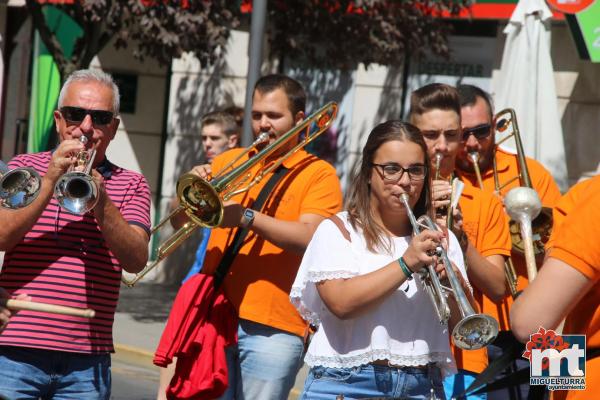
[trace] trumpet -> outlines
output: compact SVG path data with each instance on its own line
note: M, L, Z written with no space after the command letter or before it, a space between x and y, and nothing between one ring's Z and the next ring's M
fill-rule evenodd
M479 154L477 151L473 151L468 153L469 158L473 164L473 166L480 189L483 190L484 187L482 179L481 172L479 166Z
M434 180L440 180L441 178L441 162L443 158L443 156L440 152L436 152L434 155L434 167L435 171Z
M183 211L190 220L158 247L157 258L132 278L122 277L122 282L129 287L133 286L184 242L199 227L216 228L222 223L224 208L223 202L238 194L244 193L257 184L277 168L287 159L299 150L310 143L329 128L337 114L338 107L336 102L330 102L306 118L300 123L268 145L246 161L233 169L233 162L226 165L232 169L219 174L207 181L193 174L187 173L178 178L176 188L180 206L155 226L151 231L151 235L156 233L171 217ZM297 144L276 160L264 163L268 159L291 140L296 138L300 138ZM250 171L260 163L258 170L252 176ZM243 155L248 154L254 145L244 150ZM259 137L260 143L269 137Z
M423 285L433 304L441 324L447 324L450 317L450 309L446 297L446 291L453 294L461 314L461 319L454 328L451 335L456 347L467 350L474 350L486 346L496 338L499 328L498 323L495 319L488 315L476 312L470 304L454 271L446 252L439 243L435 251L438 257L442 260L450 287L443 287L432 264L427 266L425 272L421 274ZM433 230L437 229L432 220L426 214L416 219L408 201L408 195L403 193L400 198L407 211L408 216L412 226L414 234L419 234L422 228Z
M456 207L459 198L462 192L462 187L458 189L457 185L462 185L462 182L458 183L456 178L452 180L452 174L449 179L452 189L450 197L450 204L447 206L443 206L436 209L436 217L446 217L446 227L452 230L453 224L453 212ZM434 168L435 172L434 176L434 180L438 180L445 179L441 174L441 162L443 159L443 155L439 152L434 153Z
M14 210L24 208L33 202L38 196L41 184L41 179L39 173L34 169L30 167L20 167L10 170L4 162L0 161L0 206L4 208Z
M90 150L82 150L77 154L75 163L69 167L68 171L59 178L55 185L54 194L60 206L64 209L72 213L81 215L86 213L93 209L98 201L98 188L90 173L96 154L96 149ZM84 146L88 143L88 138L82 135L79 139Z

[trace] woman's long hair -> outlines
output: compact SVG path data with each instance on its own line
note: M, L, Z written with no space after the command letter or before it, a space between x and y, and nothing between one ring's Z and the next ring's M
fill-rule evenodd
M360 167L351 180L352 184L347 198L346 207L349 217L349 221L355 230L362 230L368 249L373 252L379 251L392 252L391 238L387 232L376 220L370 205L370 179L372 171L372 165L375 153L384 143L391 141L411 142L420 146L424 155L424 164L427 166L423 189L413 211L417 218L423 214L432 215L431 211L429 161L426 145L419 129L411 124L396 120L392 120L377 125L371 132L363 149Z

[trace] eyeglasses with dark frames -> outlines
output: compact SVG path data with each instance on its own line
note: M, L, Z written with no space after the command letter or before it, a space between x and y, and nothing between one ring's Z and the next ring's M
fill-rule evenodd
M405 172L408 173L409 179L413 181L419 181L424 179L426 175L427 169L426 165L420 164L416 164L405 168L397 164L380 164L372 163L371 165L374 167L379 167L381 170L383 176L383 180L389 182L396 182L401 179Z
M97 126L107 125L107 124L111 123L114 117L114 113L110 111L102 110L91 110L78 107L65 106L58 109L66 120L75 123L81 123L85 119L86 115L90 115L93 124Z
M471 134L478 140L481 140L486 138L491 134L492 130L490 124L484 124L469 128L463 129L462 136L462 142L466 142Z

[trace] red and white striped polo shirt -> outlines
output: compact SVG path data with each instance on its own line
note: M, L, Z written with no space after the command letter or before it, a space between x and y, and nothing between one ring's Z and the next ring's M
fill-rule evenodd
M13 249L6 253L0 277L0 285L12 294L27 293L35 301L81 308L93 308L96 312L95 318L91 319L30 311L20 311L13 316L5 330L0 336L0 345L6 345L85 353L113 352L112 329L115 311L119 295L121 272L121 265L107 245L93 215L89 213L82 216L73 214L60 208L53 197L35 225ZM150 191L147 181L141 174L118 167L106 161L97 169L104 175L107 194L120 211L123 218L131 224L137 225L149 232L150 222ZM10 168L25 166L33 167L42 175L46 174L52 152L18 155L9 164Z

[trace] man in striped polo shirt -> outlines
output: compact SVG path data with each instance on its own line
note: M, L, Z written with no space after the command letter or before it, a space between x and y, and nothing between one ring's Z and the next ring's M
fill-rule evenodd
M0 398L18 399L110 399L110 353L114 351L112 340L112 326L119 293L121 269L135 273L144 267L148 258L150 191L146 180L141 174L118 167L107 160L105 153L118 128L119 92L110 75L94 70L82 70L72 73L62 87L54 117L60 142L53 151L16 156L8 165L12 168L26 166L33 167L43 176L39 195L28 207L18 210L0 210L0 250L6 251L0 283L11 295L26 293L35 301L96 310L95 318L90 319L22 310L13 316L0 337ZM96 153L91 174L99 189L99 201L91 211L82 215L73 214L61 208L53 195L55 183L75 161L77 152L95 148ZM88 137L87 145L81 143L80 136Z

